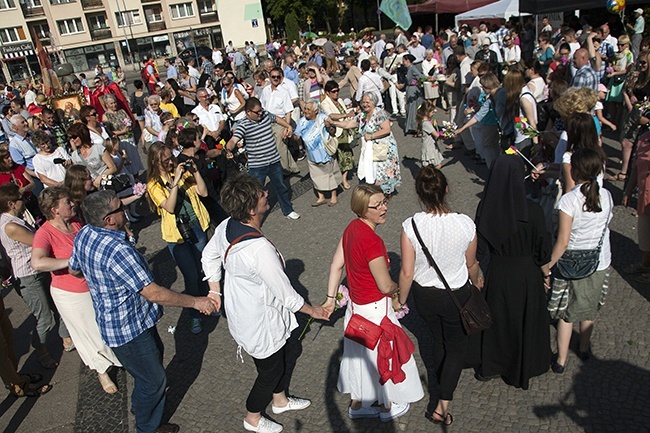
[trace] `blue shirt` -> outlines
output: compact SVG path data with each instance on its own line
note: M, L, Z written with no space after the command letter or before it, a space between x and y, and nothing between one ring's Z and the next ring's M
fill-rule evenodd
M177 80L178 78L178 72L175 66L171 64L170 64L169 68L168 68L166 73L168 79L173 79Z
M432 49L434 41L435 41L434 37L430 34L424 34L421 39L421 44L427 49Z
M33 162L33 158L36 154L38 152L27 136L23 137L15 133L11 140L9 146L9 151L12 159L16 164L25 166L29 170L34 170Z
M330 134L324 128L324 122L327 117L325 114L319 112L318 117L320 119L309 120L305 117L300 118L297 124L294 134L301 137L304 143L308 158L312 162L317 164L322 163L326 163L330 161L331 157L327 152L324 146L323 138L328 139ZM319 124L324 130L320 131Z
M299 75L298 71L295 67L286 66L283 71L285 78L290 80L294 82L296 84L298 84L299 80Z
M122 346L156 324L163 315L163 310L160 305L152 303L139 293L146 286L154 281L146 260L131 244L125 241L125 232L85 225L75 237L72 255L69 260L69 268L74 271L82 271L89 287L95 311L96 320L103 340L110 347Z

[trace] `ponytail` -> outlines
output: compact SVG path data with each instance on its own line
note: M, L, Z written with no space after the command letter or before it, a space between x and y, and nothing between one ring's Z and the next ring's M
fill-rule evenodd
M587 212L593 212L597 213L602 211L600 203L600 197L599 193L600 187L595 176L588 181L582 184L580 190L585 197L585 202L583 206L583 210Z

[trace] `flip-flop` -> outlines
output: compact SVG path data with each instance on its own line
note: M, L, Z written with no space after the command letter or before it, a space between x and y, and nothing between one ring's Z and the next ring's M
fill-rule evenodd
M334 202L330 201L328 204L328 207L333 207L337 205L338 203L338 201Z
M318 207L327 204L327 201L317 201L311 204L312 207Z
M54 387L50 384L47 384L36 388L28 389L23 389L14 387L14 389L10 391L13 396L17 398L30 397L38 397L47 393Z
M441 424L445 426L450 426L453 422L453 417L450 412L445 415L447 416L444 416L438 412L434 411L430 419L434 424ZM435 418L434 415L436 415L441 418L443 419L440 420Z

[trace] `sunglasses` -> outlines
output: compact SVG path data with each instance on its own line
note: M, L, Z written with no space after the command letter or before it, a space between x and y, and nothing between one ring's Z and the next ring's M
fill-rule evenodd
M334 93L338 93L340 89L333 89L329 92Z
M261 116L264 111L265 110L256 110L258 111L253 110L249 110L250 112L255 114L259 116Z
M103 218L104 219L114 214L116 214L124 211L124 207L123 203L120 203L120 206L116 209L106 214Z
M271 75L270 78L273 79L279 79L282 77L279 75Z
M641 66L643 66L647 65L647 62L646 61L640 61L637 63Z
M97 116L97 112L92 112L94 113L89 113L88 116Z

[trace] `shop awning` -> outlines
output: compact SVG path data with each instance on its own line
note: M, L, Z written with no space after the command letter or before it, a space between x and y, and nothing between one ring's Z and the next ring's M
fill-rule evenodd
M35 55L35 51L31 42L26 42L13 45L5 45L0 48L0 51L2 55L2 60L6 62L8 61L20 59L24 58L29 55Z
M409 10L411 14L440 13L460 13L464 12L493 3L496 0L428 0L423 3L408 6Z

